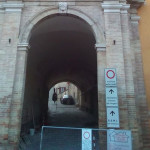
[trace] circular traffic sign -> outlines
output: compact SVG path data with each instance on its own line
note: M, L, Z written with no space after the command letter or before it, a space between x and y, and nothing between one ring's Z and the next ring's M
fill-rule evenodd
M108 70L106 73L107 78L112 79L115 77L115 72L112 70Z
M90 137L90 133L88 132L84 132L83 136L85 139L89 139Z

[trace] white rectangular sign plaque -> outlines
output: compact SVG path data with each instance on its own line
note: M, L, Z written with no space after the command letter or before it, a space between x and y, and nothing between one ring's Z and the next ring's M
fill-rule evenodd
M107 131L107 149L110 150L132 150L132 144L131 131L127 130L113 130L111 129Z
M109 107L113 106L118 107L118 97L117 88L115 87L106 87L106 106Z
M116 69L114 68L107 68L109 69L105 69L105 82L106 86L116 86Z
M107 107L107 127L114 128L119 128L120 126L119 120L119 116L118 107Z
M92 130L90 129L82 129L82 150L92 150Z

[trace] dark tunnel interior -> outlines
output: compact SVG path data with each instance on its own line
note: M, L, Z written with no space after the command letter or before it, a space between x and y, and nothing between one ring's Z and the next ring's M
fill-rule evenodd
M91 28L90 25L81 19L75 16L67 15L57 15L45 18L36 24L32 30L31 34L30 43L30 48L28 52L27 64L26 77L25 89L23 109L22 116L22 130L25 129L31 128L33 119L34 118L36 126L40 126L42 123L42 117L47 114L48 108L48 102L49 90L57 83L65 81L74 83L78 87L80 88L82 96L83 105L78 107L82 108L97 117L98 116L97 83L97 56L95 46L96 41Z

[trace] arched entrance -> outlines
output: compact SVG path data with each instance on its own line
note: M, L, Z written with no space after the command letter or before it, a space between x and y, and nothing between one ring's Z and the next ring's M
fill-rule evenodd
M82 94L84 98L81 107L90 112L98 113L97 86L97 63L95 45L96 41L93 35L91 27L83 20L79 18L72 15L52 15L54 16L47 17L40 21L32 30L31 39L30 37L29 43L31 47L28 56L27 67L26 80L24 100L23 117L23 122L25 126L32 126L32 117L34 117L38 125L42 124L43 115L46 116L48 109L48 96L49 86L55 82L61 80L72 81L78 84L78 85L82 90Z
M77 82L82 89L87 93L92 91L97 92L97 59L95 47L95 42L97 49L103 51L99 53L104 61L105 62L105 54L104 37L96 23L95 23L88 17L80 12L81 11L70 10L70 15L66 14L60 15L53 10L48 10L34 17L27 23L25 27L21 33L20 39L20 43L18 46L16 73L16 82L18 77L20 80L15 83L14 89L18 90L21 94L16 98L24 101L23 114L28 114L27 119L32 120L31 115L33 111L33 99L37 107L34 111L38 118L41 114L41 110L47 110L48 88L49 84L53 82L59 82L56 80L73 80L73 82ZM17 142L20 134L21 117L20 115L19 122L15 122L19 125L9 129L9 133L16 128L16 133L8 137L12 141ZM18 113L22 112L22 101L18 108ZM26 51L28 48L28 62L26 68L26 61L27 55ZM105 63L103 63L101 68L99 65L98 69L104 69ZM10 121L10 125L15 124L12 116L12 121ZM99 80L99 84L102 83L103 88L103 80ZM98 99L96 98L97 102L94 107L97 108ZM100 95L102 102L104 100L102 97L105 95ZM15 109L11 109L11 113L15 112ZM17 88L18 84L20 84L19 91ZM99 76L104 73L100 72ZM54 57L58 54L58 58ZM24 83L25 85L26 88L24 90ZM46 36L42 35L44 32ZM27 70L26 76L24 75ZM30 44L27 44L28 40ZM28 101L25 100L25 96ZM42 101L38 100L42 98ZM101 106L103 108L103 102ZM25 106L31 106L29 108ZM95 96L99 95L96 93ZM24 104L27 102L28 105ZM26 84L25 81L25 77L26 79ZM57 72L58 66L59 68Z
M29 41L30 49L28 55L27 68L24 100L22 122L23 126L28 127L32 126L33 116L39 126L42 121L43 114L47 114L48 108L48 95L49 87L55 83L59 81L71 81L80 87L83 97L82 102L80 107L96 116L98 121L98 113L97 72L97 54L95 48L95 44L99 41L103 42L103 36L100 35L100 32L94 23L87 17L83 15L80 17L75 15L69 14L58 14L48 15L43 18L36 23L33 27L30 34L30 38L26 40ZM20 39L23 43L28 32L23 33ZM38 19L45 14L43 13ZM25 31L30 30L26 28ZM73 13L77 11L73 11Z

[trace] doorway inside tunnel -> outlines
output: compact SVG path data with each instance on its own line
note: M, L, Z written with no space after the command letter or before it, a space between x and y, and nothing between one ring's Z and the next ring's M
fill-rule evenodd
M81 96L80 103L74 106L82 111L91 114L93 118L97 118L96 122L96 126L98 126L98 114L97 81L97 56L95 48L95 43L96 43L94 35L90 25L82 19L76 16L72 15L58 15L52 15L41 20L36 24L32 30L29 42L30 44L30 49L28 53L26 74L26 78L24 99L22 115L22 131L26 131L30 128L40 128L43 124L43 120L46 120L48 116L49 106L49 92L57 83L64 82L74 84L80 92ZM90 122L84 126L85 125L80 125L80 127L90 127ZM77 127L74 123L72 126ZM73 122L73 119L69 121ZM88 119L88 117L84 119Z

